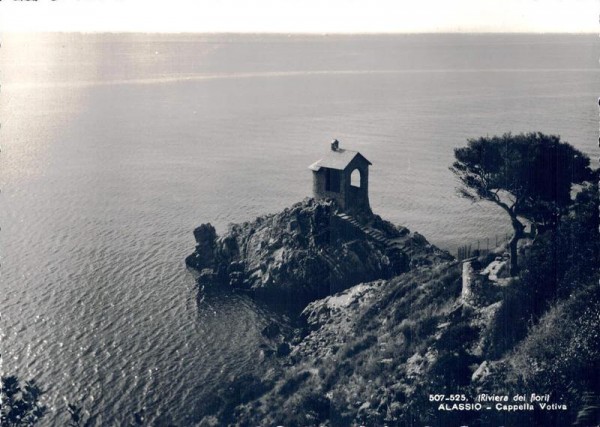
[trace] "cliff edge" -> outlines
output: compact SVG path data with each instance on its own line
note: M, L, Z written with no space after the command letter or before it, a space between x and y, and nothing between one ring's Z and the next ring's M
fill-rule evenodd
M418 266L428 265L453 259L450 254L432 245L421 235L400 226L396 226L374 214L351 216L341 211L335 202L307 199L279 213L259 217L254 221L231 225L224 235L218 236L212 224L203 224L194 230L196 249L185 261L188 266L200 272L199 282L222 282L236 288L251 291L259 297L302 306L310 302L346 289L358 283L393 277Z

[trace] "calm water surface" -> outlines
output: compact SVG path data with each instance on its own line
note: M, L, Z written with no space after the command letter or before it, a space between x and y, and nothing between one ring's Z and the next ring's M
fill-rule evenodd
M418 231L443 248L453 250L460 244L491 240L510 229L505 217L492 206L471 204L456 197L449 167L454 148L479 135L538 130L559 135L590 155L597 135L598 55L595 36L483 36L290 36L118 35L15 35L5 34L0 53L2 84L0 103L2 153L0 157L1 282L0 295L3 371L36 378L48 388L47 403L55 410L46 421L63 424L65 400L85 399L85 406L103 424L119 424L124 415L145 407L152 423L190 425L199 419L203 400L231 374L249 371L255 363L261 328L276 316L247 298L222 290L207 291L197 302L193 276L184 267L183 258L193 250L192 228L210 220L221 233L228 224L279 210L309 195L311 178L307 165L318 159L333 136L372 160L370 191L373 209L384 217Z

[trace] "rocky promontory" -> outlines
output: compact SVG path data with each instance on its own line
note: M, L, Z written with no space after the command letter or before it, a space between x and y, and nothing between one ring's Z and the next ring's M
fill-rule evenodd
M508 277L506 247L460 261L431 245L420 235L390 224L374 214L350 215L341 211L334 203L307 200L277 214L233 226L220 238L209 223L196 228L197 249L186 262L200 271L200 282L217 281L280 299L303 299L299 321L283 328L271 323L262 330L261 356L252 371L232 377L208 402L200 426L245 425L325 426L502 425L596 425L600 415L597 405L600 387L596 376L588 374L599 370L600 289L598 285L598 205L596 189L594 199L582 199L561 222L561 227L523 247L520 275ZM550 411L538 405L528 411L482 410L453 410L453 402L437 402L432 396L458 396L461 402L475 402L479 395L513 396L547 394L559 409Z
M452 259L451 255L430 244L421 234L413 233L403 227L394 225L369 212L352 215L342 212L335 202L307 199L279 213L258 217L254 221L231 225L224 235L218 236L212 224L203 224L194 230L196 249L185 261L188 266L200 272L199 281L203 283L216 282L252 292L255 296L301 307L312 301L343 290L359 283L392 277L418 266L428 265Z

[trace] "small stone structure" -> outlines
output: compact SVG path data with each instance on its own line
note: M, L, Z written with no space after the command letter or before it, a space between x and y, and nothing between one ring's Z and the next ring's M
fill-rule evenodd
M470 305L473 303L474 297L472 287L473 283L475 279L475 270L473 266L473 262L477 258L469 258L471 259L464 260L462 266L462 282L461 301L465 304Z
M352 212L361 211L371 212L368 194L368 167L373 164L358 152L340 148L339 141L335 140L331 144L331 150L326 156L309 166L313 173L313 195L315 199L334 199L343 210Z

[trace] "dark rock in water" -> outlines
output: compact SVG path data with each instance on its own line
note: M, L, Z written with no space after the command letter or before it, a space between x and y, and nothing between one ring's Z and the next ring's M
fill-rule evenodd
M205 242L209 245L213 245L215 241L217 236L216 231L212 225L208 224L204 224L197 227L194 231L194 236L196 240L199 245Z
M265 327L261 332L262 335L266 338L271 340L277 338L281 333L281 329L278 325L274 323L271 323Z
M352 217L342 212L334 202L307 199L277 214L260 217L253 222L231 225L225 235L218 237L212 224L204 224L193 230L197 243L195 252L186 259L187 265L198 270L213 269L215 280L233 287L252 291L255 296L300 308L312 301L343 290L361 282L392 277L407 271L414 265L423 265L434 261L451 259L450 255L429 244L424 237L416 233L412 234L405 227L397 227L373 214Z
M216 240L217 236L215 228L210 224L202 224L194 230L194 236L197 243L195 252L193 254L186 258L186 264L191 267L200 270L207 268L214 268L214 252L216 245Z
M291 348L289 344L285 342L282 343L277 346L277 356L280 357L284 357L290 354L291 350Z
M209 268L204 268L206 269L202 269L199 275L198 279L198 283L203 284L209 284L213 282L215 278L215 275L213 270Z

